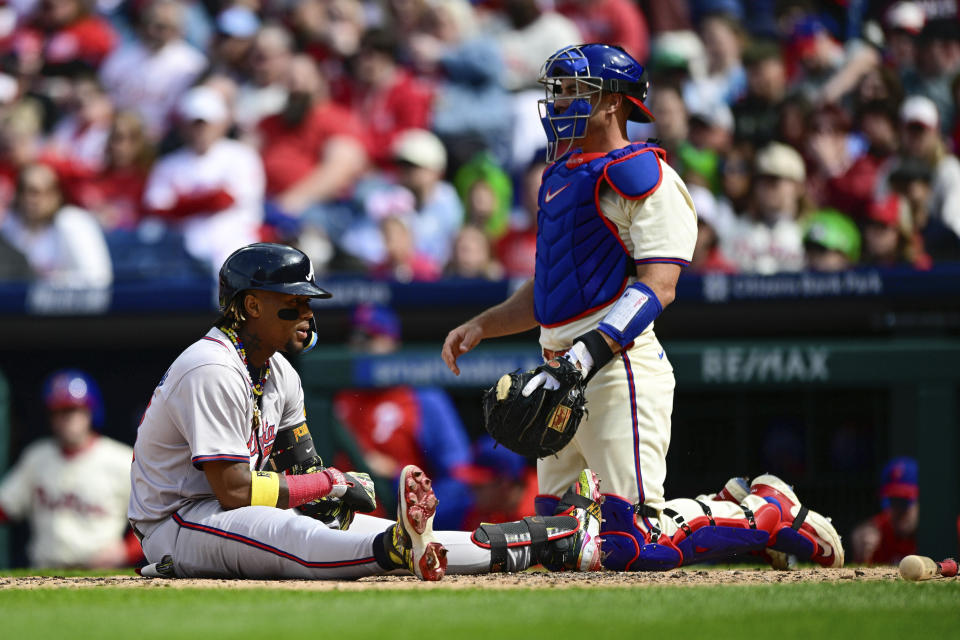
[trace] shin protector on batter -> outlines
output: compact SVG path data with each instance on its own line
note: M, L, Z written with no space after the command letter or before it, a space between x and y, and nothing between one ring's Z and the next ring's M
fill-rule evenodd
M576 569L579 549L578 540L581 526L579 520L572 515L526 517L522 520L500 524L483 524L472 533L472 541L477 545L491 551L491 572L516 572L538 563L552 571L558 571Z

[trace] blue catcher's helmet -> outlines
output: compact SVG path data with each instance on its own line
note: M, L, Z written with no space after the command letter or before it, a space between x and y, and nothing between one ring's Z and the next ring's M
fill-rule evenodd
M77 408L87 408L91 413L93 425L100 428L103 423L104 413L101 393L97 384L92 377L82 371L74 369L65 369L53 372L47 379L44 385L43 395L45 404L49 411Z
M586 135L587 123L594 105L603 92L623 94L634 106L627 118L639 122L653 122L653 116L643 103L646 98L649 85L644 67L621 48L604 44L582 44L563 48L548 58L541 69L539 82L545 86L546 98L539 101L541 120L547 136L547 161L551 162L558 157L558 143L582 138ZM564 94L564 79L577 81L569 86ZM562 109L557 109L557 101L561 101ZM565 153L573 146L568 144Z

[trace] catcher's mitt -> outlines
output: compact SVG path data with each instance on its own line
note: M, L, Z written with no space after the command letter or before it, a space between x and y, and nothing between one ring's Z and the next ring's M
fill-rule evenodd
M541 458L559 452L573 437L585 413L585 384L579 369L566 358L561 357L553 359L531 371L506 374L501 377L495 386L488 390L483 396L484 425L489 434L499 443L511 450L524 456ZM560 387L555 390L547 390L542 386L533 391L530 396L525 397L520 393L529 380L541 372L546 372L558 380Z

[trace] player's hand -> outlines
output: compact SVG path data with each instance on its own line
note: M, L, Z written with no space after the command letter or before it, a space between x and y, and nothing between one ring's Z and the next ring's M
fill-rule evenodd
M451 371L456 375L460 375L460 370L457 364L457 358L464 353L468 352L481 342L483 335L482 328L477 324L468 322L457 327L448 333L443 346L441 355L443 360Z
M593 364L593 359L587 350L583 342L576 342L571 349L563 356L580 370L582 376L586 377L592 368ZM528 397L538 388L543 387L548 390L555 390L559 388L559 382L547 372L542 372L530 379L521 392L524 397Z

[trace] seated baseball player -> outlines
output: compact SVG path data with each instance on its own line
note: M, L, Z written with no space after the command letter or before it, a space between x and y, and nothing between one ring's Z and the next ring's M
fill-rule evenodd
M483 573L493 571L519 571L539 562L550 570L596 570L600 569L598 479L589 469L582 472L565 499L572 507L560 514L480 527L473 532L432 530L438 500L428 478L418 466L407 465L400 474L397 521L363 515L376 507L370 478L322 466L306 427L302 387L298 374L280 353L299 354L317 341L310 299L332 297L316 284L310 259L297 249L277 244L252 244L231 254L221 268L219 297L222 314L215 326L176 359L160 380L139 426L131 474L132 487L128 515L150 564L143 569L143 576L182 577L347 579L405 571L425 580L439 580L446 573Z

